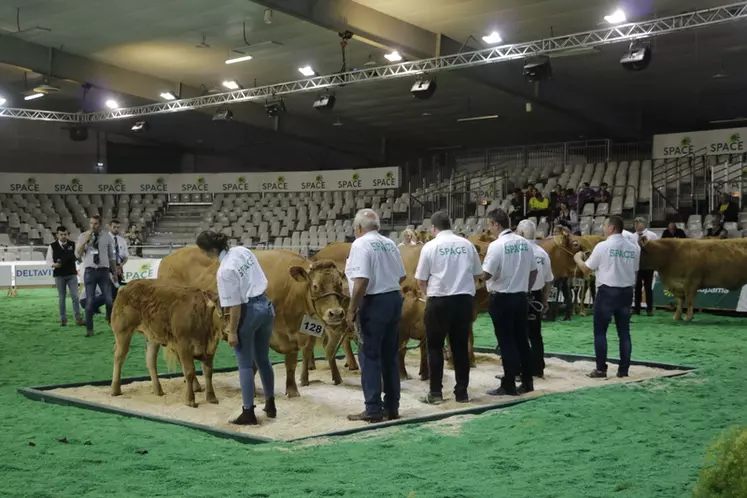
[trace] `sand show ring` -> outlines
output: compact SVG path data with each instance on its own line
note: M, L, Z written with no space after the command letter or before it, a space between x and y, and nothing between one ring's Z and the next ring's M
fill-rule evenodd
M359 371L353 372L341 368L344 384L333 386L326 361L316 361L317 369L310 372L310 386L300 388L301 396L296 398L284 398L285 368L282 363L274 365L278 417L273 420L267 418L261 409L263 402L261 384L257 375L256 413L260 421L260 426L236 426L228 422L240 413L242 402L237 372L214 373L213 381L219 405L205 403L204 392L196 393L198 408L190 408L183 404L183 376L161 380L165 395L161 397L152 394L150 380L122 384L122 396L111 397L109 386L86 386L54 389L47 392L86 402L93 402L113 408L133 411L148 416L154 416L272 439L285 441L370 425L364 422L347 421L346 415L363 411L363 401ZM485 392L497 386L496 374L503 374L499 358L494 354L477 353L477 368L472 369L470 375L470 403L456 403L453 398L454 372L447 368L444 372L444 393L446 401L439 405L427 405L418 400L428 391L428 383L418 379L419 351L414 349L407 352L406 363L411 379L402 382L400 412L402 418L413 418L493 404L515 398L489 396ZM611 377L605 380L587 378L586 374L595 367L592 361L567 361L553 357L546 359L545 379L535 379L535 392L523 396L535 397L589 387L599 387L616 383L633 382L681 373L686 371L632 365L629 377L624 379L614 378L615 366L610 367Z

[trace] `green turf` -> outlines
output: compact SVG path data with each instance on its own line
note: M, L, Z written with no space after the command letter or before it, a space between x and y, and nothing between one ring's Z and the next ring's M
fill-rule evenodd
M102 319L97 322L98 335L86 340L80 327L59 328L56 318L56 297L53 290L21 291L18 298L0 297L1 340L0 345L0 495L44 497L79 496L290 497L310 496L391 497L630 497L643 498L689 496L707 445L722 429L747 420L747 384L744 380L745 337L740 320L698 314L694 324L673 324L670 313L633 320L634 358L700 366L699 372L683 377L553 395L508 409L479 416L456 428L437 425L408 426L314 444L274 444L251 446L175 426L30 401L15 392L17 387L110 379L113 338ZM592 354L591 323L589 318L545 325L547 350ZM124 370L125 376L146 375L142 336L137 336ZM495 345L488 317L480 317L475 333L479 346ZM223 344L216 366L234 366L233 354ZM613 331L610 351L617 350ZM65 436L69 444L57 442Z

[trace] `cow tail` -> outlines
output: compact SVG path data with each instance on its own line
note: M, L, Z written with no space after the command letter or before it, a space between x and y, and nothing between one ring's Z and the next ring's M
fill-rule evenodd
M169 373L177 371L177 368L181 366L177 353L172 348L168 347L163 347L164 354L164 358L166 362Z

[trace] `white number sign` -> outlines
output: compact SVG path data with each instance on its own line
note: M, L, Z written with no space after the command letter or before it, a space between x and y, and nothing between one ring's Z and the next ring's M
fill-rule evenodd
M300 332L305 334L310 335L317 337L321 337L324 331L324 324L321 322L305 314L301 323Z
M548 299L549 302L556 302L558 299L558 291L557 287L552 287L550 291L550 293Z
M575 287L581 287L585 284L585 280L580 278L575 278L572 285Z

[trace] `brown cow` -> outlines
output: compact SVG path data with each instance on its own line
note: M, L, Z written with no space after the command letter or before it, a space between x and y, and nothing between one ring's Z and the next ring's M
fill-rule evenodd
M228 331L229 321L221 317L216 301L218 295L207 291L172 285L155 280L140 279L132 282L120 290L115 301L111 319L111 325L116 341L111 389L112 396L121 395L121 369L128 352L133 335L137 330L144 334L148 342L146 359L155 394L162 397L163 391L157 375L156 367L159 344L165 346L179 358L186 382L185 393L185 402L188 406L197 407L193 386L196 378L194 359L201 360L206 387L206 402L218 403L212 384L213 359L221 338L225 338Z
M682 319L683 298L687 307L686 320L692 320L695 301L698 289L722 288L730 290L736 290L747 284L747 239L662 239L650 241L643 238L641 242L642 247L640 268L658 271L663 286L677 297L677 308L674 315L674 320Z
M286 375L286 395L292 398L299 395L295 379L295 372L298 360L298 352L306 350L314 337L299 331L305 314L325 323L325 351L334 383L343 383L335 358L336 351L345 329L342 289L344 278L332 261L311 262L297 253L283 250L253 251L268 280L267 296L275 307L276 315L270 346L274 351L285 355ZM185 284L215 292L217 287L216 276L218 262L205 257L197 247L191 246L179 250L163 259L159 268L159 279L176 279L191 276L199 272L199 276ZM301 386L309 386L308 359L304 355L301 377ZM207 258L208 266L199 270L197 266L205 263ZM185 269L184 264L194 268Z
M404 297L402 313L402 317L399 326L399 356L398 358L400 377L403 380L410 378L407 373L405 362L405 358L407 351L407 346L410 340L415 340L419 341L420 356L420 364L419 375L421 380L428 380L429 376L429 372L425 326L423 318L425 310L425 299L418 288L404 287L402 290Z

